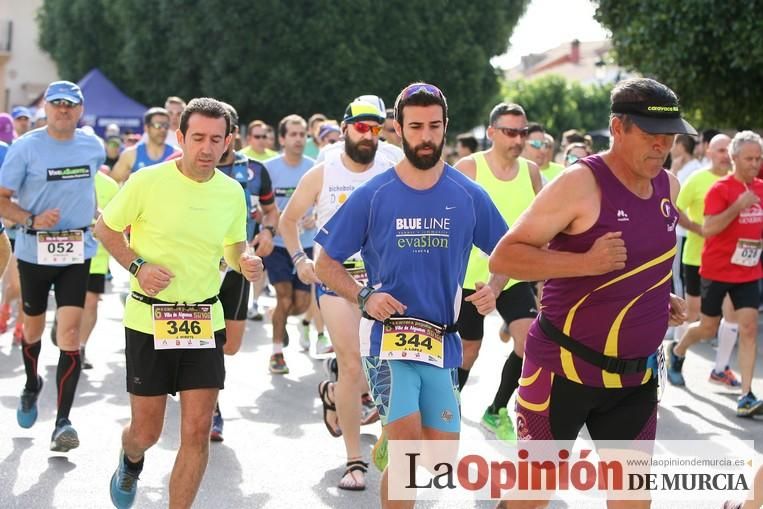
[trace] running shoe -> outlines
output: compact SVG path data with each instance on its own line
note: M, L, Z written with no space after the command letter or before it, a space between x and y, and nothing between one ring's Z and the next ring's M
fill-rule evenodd
M263 316L257 304L253 304L249 309L247 313L247 317L249 320L256 321L261 321L263 320Z
M360 424L365 425L372 424L380 419L379 412L372 398L368 394L364 394L361 398L361 420Z
M492 433L496 433L499 423L499 413L494 413L490 412L490 408L487 408L484 413L481 420L481 425L486 429L492 432Z
M726 386L734 388L738 388L741 384L731 369L727 365L723 372L718 372L712 369L709 377L709 381L715 383Z
M139 479L139 472L130 471L125 464L124 453L120 450L120 457L118 466L111 479L110 484L110 494L112 503L119 509L128 509L132 507L137 493L137 482Z
M388 443L386 435L382 427L382 432L379 438L373 447L371 455L373 463L380 472L382 472L386 469L388 462Z
M516 434L512 423L506 408L500 408L498 415L498 420L495 433L498 440L508 444L512 444L516 443Z
M289 370L286 364L282 353L276 353L271 355L270 360L270 364L269 369L272 374L288 374Z
M88 370L93 368L93 364L88 361L85 354L85 348L81 346L80 351L81 365L83 370Z
M7 332L8 328L8 321L10 318L11 309L10 311L10 305L7 304L0 306L0 334Z
M300 335L299 342L300 346L303 351L309 351L310 347L310 328L309 324L305 325L301 324L299 328ZM319 336L320 339L320 333Z
M23 428L31 428L36 421L38 415L37 404L37 400L43 386L43 381L42 377L38 375L38 389L35 391L30 391L24 388L21 394L19 404L17 408L17 423Z
M210 433L210 440L214 442L223 442L223 430L224 422L222 417L220 413L215 413L212 418L212 425Z
M329 337L323 333L319 333L317 338L316 345L316 354L319 355L329 354L334 352L333 346L330 341Z
M748 392L747 394L738 399L737 414L738 417L749 417L763 413L763 401L757 399L752 392Z
M80 444L76 430L72 427L71 422L67 419L60 419L57 424L51 438L50 450L57 452L67 452L72 449L78 448Z
M338 379L338 365L337 361L335 357L330 357L325 359L323 364L325 372L328 378L332 382L336 382Z
M671 342L668 348L668 357L667 378L672 385L679 386L685 386L685 381L682 372L682 368L685 357L680 357L673 352L677 342Z

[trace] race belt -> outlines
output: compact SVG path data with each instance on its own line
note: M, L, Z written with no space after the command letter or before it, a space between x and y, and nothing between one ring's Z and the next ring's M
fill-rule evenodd
M379 357L386 360L410 360L422 362L442 368L444 364L444 338L445 334L458 331L456 325L447 326L441 325L425 320L413 317L391 317L382 322L382 338ZM365 312L364 318L374 319Z

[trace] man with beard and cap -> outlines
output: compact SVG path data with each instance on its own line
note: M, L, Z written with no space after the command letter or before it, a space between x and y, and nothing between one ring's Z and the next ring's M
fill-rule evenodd
M221 172L237 181L243 187L247 213L247 242L253 245L257 256L268 256L272 251L275 234L278 222L278 210L276 206L269 173L263 164L235 151L231 142L223 154L217 167ZM227 355L234 355L239 351L244 334L250 283L241 273L234 270L222 261L221 270L224 274L219 294L225 320L226 342L222 351ZM223 429L224 423L218 402L215 408L210 435L212 441L223 441ZM223 102L231 117L232 134L234 138L238 131L238 114L233 106ZM254 220L253 213L259 208L262 212L261 226Z
M538 166L533 162L520 156L524 149L528 131L528 125L524 109L518 104L500 103L493 108L490 114L487 135L493 144L489 150L477 153L459 161L455 167L486 190L510 227L529 206L542 186L541 178ZM503 441L514 441L516 436L506 408L518 384L522 369L522 363L527 332L537 314L537 306L531 283L510 279L497 297L496 306L514 340L513 350L503 365L501 380L492 404L485 411L480 423ZM459 389L463 390L472 367L478 356L484 334L484 318L468 299L483 286L489 274L488 263L489 254L472 247L465 280L458 326L463 345L464 359L459 371Z
M321 246L315 267L317 276L327 288L359 307L362 315L359 332L361 361L387 436L391 440L458 440L461 423L456 371L462 362L461 342L455 325L461 300L461 288L472 243L489 253L508 227L487 193L478 185L441 160L447 124L447 103L444 95L434 84L414 83L402 90L395 103L395 128L402 138L405 157L401 162L355 189L345 203L319 231L314 241ZM495 309L495 298L506 282L506 277L493 277L469 299L485 314ZM392 471L392 485L397 486L403 465L393 456L382 477L381 495L383 508L389 504L388 479ZM343 262L360 251L368 281L364 284L355 279ZM413 507L414 500L408 500L400 506Z
M282 215L280 223L280 231L287 249L294 260L299 278L306 284L317 284L316 293L323 318L328 328L341 375L336 383L326 380L320 383L319 390L324 409L324 419L329 432L334 436L343 435L347 454L347 469L338 485L339 489L360 490L365 489L365 475L368 464L362 461L360 438L360 426L363 421L370 422L372 416L379 417L370 398L366 393L365 407L368 411L365 419L361 418L362 403L360 395L368 391L361 370L358 329L360 321L360 310L322 284L316 276L313 262L305 255L299 239L297 223L309 208L315 207L317 212L317 229L321 228L342 206L360 185L393 166L395 162L377 153L378 140L384 121L384 114L376 105L361 101L354 101L348 105L341 128L344 139L344 150L330 152L325 160L314 167L302 178ZM343 262L359 283L365 285L368 280L360 253L354 253Z
M677 97L668 87L649 78L623 80L612 89L610 127L612 142L609 151L580 159L545 187L492 253L489 264L491 271L524 280L545 280L540 314L529 330L516 405L518 439L526 441L556 440L574 442L585 424L593 440L655 440L658 400L657 372L665 373L661 347L668 324L679 325L685 318L685 302L670 293L672 260L676 250L676 227L679 215L674 205L680 187L677 179L662 167L677 133L696 133L681 117ZM546 500L503 501L500 507L546 507ZM645 500L622 501L622 507L645 507Z

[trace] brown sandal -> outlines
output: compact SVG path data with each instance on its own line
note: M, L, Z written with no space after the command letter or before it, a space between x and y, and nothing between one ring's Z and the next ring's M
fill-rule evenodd
M333 428L330 424L327 417L329 411L336 412L335 404L329 399L328 392L331 383L329 380L325 380L319 383L318 390L319 396L322 402L323 408L323 417L324 423L331 436L336 437L342 437L342 432L340 428Z

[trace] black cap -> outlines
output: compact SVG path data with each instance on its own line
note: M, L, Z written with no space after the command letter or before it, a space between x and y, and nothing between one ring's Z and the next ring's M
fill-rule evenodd
M660 102L641 101L637 102L617 102L612 104L611 113L627 114L640 129L650 134L687 134L696 136L697 132L687 121L681 118L680 109L677 102L670 103Z

